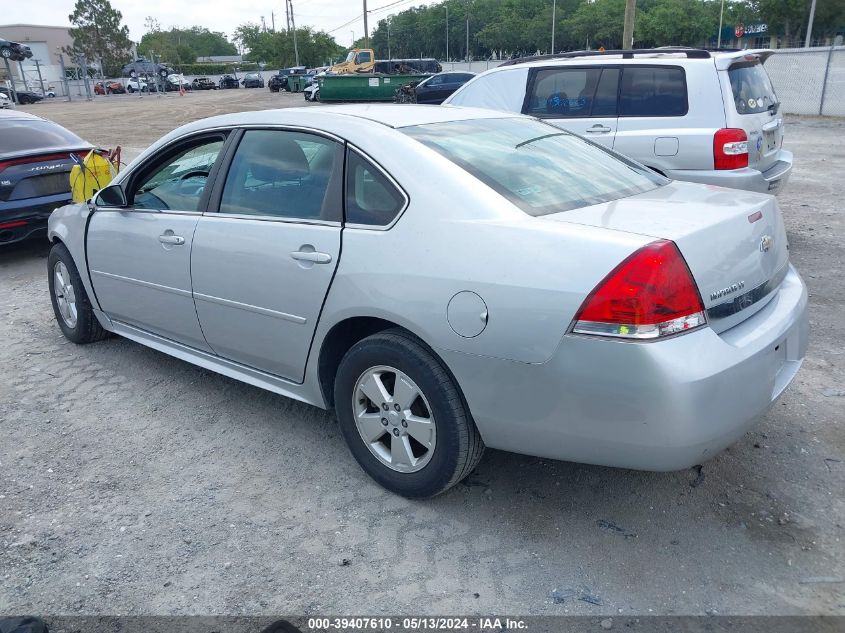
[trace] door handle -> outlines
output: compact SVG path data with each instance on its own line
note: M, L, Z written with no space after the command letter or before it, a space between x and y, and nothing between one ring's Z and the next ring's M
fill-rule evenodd
M326 264L331 262L332 258L330 254L321 252L311 251L296 251L289 254L295 260L309 262L317 264Z
M177 245L182 245L186 242L184 237L166 233L158 237L159 241L164 244Z
M611 128L600 124L596 124L586 130L587 133L606 133L611 132Z

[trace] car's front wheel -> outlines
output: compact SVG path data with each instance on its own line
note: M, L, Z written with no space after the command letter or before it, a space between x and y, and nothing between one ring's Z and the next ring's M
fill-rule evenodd
M341 361L334 387L335 408L343 436L353 455L365 471L385 488L403 496L413 498L430 497L445 491L466 477L475 467L482 456L484 445L456 383L440 360L414 336L400 329L391 329L372 335L353 346Z
M72 257L63 243L57 243L52 248L48 257L48 282L53 309L59 326L65 336L74 343L83 344L94 342L106 338L109 334L102 327L96 317Z

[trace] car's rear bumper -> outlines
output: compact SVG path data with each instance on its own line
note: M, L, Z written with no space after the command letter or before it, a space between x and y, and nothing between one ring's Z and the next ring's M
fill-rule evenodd
M46 233L48 219L53 210L71 202L71 196L69 192L55 195L29 199L0 202L0 246L6 245L17 242Z
M791 174L793 163L793 156L791 152L784 150L780 150L777 162L764 172L751 168L745 168L733 170L666 170L666 176L678 180L702 183L764 193L777 194L782 190L788 181Z
M791 267L788 275L767 306L745 321L719 335L708 327L659 342L624 342L567 334L551 360L542 364L526 364L438 350L456 376L486 445L494 448L556 459L656 471L677 470L704 462L738 439L769 407L796 375L807 348L807 291L797 272Z

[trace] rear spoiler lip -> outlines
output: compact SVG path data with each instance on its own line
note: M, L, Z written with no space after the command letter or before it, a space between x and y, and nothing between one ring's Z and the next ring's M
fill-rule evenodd
M776 52L770 49L750 49L730 53L718 54L715 58L715 65L718 70L728 70L734 63L746 61L746 57L751 56L758 58L761 63L765 63L768 58Z

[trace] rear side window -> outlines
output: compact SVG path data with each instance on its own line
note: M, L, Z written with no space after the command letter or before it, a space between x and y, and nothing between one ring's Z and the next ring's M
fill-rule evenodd
M354 151L348 151L346 170L346 222L352 224L383 226L390 224L402 210L405 204L405 198L401 191L377 168Z
M4 120L0 119L0 155L44 149L59 148L83 148L91 146L71 132L56 124L48 121L25 119L18 119Z
M602 72L602 68L553 68L536 71L530 86L525 109L526 113L542 117L559 118L588 117L591 112L593 101Z
M757 61L736 64L732 65L728 72L736 110L740 114L751 114L765 112L768 108L777 103L776 97L769 78L762 64Z
M687 90L683 68L659 66L661 67L627 67L623 69L620 102L620 116L684 116L688 110Z

